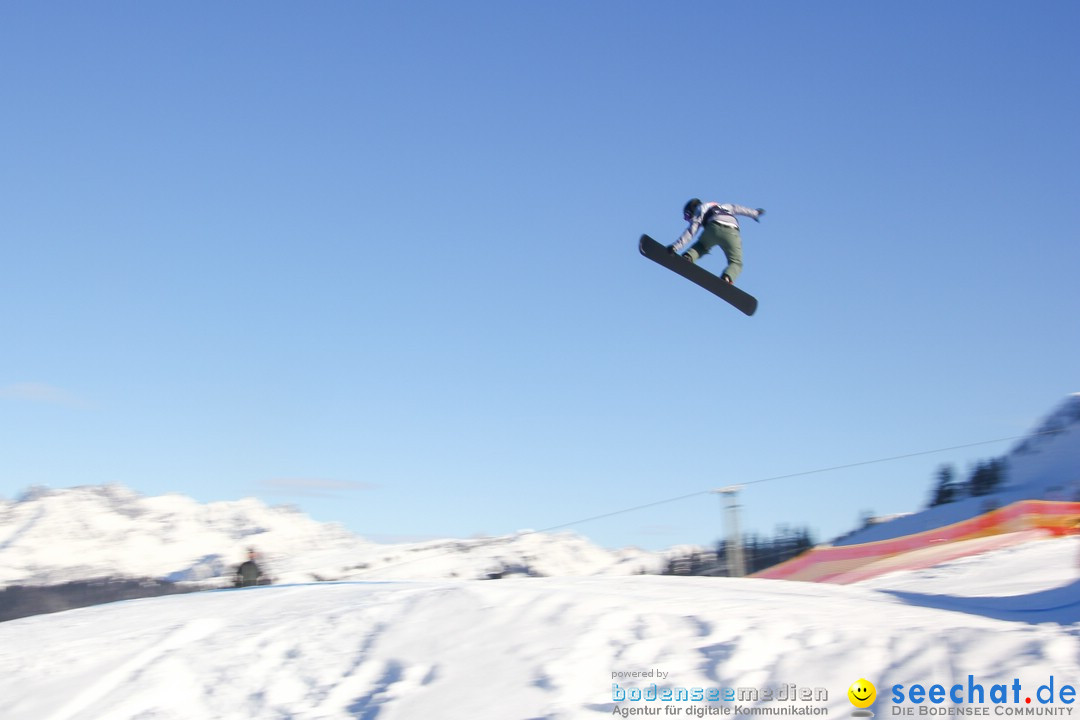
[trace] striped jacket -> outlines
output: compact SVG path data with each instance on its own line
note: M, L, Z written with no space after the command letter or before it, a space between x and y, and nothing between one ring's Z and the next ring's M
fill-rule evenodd
M695 215L690 220L689 227L682 234L672 249L676 252L680 251L691 242L701 227L710 222L738 229L739 225L736 215L741 215L757 219L759 211L755 209L731 203L704 202L700 204Z

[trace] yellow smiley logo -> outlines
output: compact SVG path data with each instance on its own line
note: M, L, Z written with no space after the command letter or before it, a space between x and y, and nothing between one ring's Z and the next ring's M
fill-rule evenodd
M866 708L873 704L876 698L876 689L874 685L865 679L859 679L848 688L848 697L853 706L860 708Z

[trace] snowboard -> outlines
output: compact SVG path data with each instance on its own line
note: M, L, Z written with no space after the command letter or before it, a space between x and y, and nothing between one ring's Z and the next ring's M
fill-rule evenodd
M677 254L669 253L667 247L647 235L642 235L639 242L639 249L642 255L688 279L724 300L748 316L753 315L757 308L758 303L757 299L739 288L724 281L715 275Z

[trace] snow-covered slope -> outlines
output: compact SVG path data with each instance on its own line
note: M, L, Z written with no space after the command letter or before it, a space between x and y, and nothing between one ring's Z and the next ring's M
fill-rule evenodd
M1029 499L1050 500L1080 500L1080 393L1068 396L1031 434L1004 457L1006 470L1005 481L999 492L979 497L970 497L905 515L858 530L836 541L836 545L849 545L898 537L936 528L976 516L996 507L1002 507L1016 501Z
M847 718L853 710L845 692L855 679L866 678L877 685L876 717L898 715L890 698L892 685L967 683L969 674L982 686L1021 684L1020 701L985 707L987 716L1035 708L1060 714L1071 705L1024 704L1053 676L1059 689L1080 679L1077 622L1080 618L1080 595L1075 577L1076 538L1063 538L985 555L930 571L879 578L861 587L747 579L658 577L514 579L502 582L426 581L379 583L328 583L229 590L126 602L0 623L0 695L6 720L268 718L482 720L609 718L631 710L662 716L698 717L818 709L817 717ZM811 702L618 701L618 691L647 690L653 682L660 688L825 689L828 698ZM1009 577L1009 569L1023 566L1025 575Z
M255 547L267 572L278 582L303 582L316 580L428 578L477 578L494 574L585 575L606 573L623 574L657 570L662 562L656 554L635 550L613 551L597 547L577 535L524 533L502 538L434 541L403 545L385 545L368 542L335 524L320 523L293 509L267 506L255 499L201 504L183 495L144 497L124 487L112 485L55 490L34 489L15 501L0 501L0 587L16 584L45 584L107 576L160 578L176 582L226 583L234 567L244 559L247 547Z
M1052 413L1048 416L1032 435L1015 447L1007 457L1008 469L1006 491L1019 494L1027 498L1076 500L1080 494L1080 392L1070 396Z

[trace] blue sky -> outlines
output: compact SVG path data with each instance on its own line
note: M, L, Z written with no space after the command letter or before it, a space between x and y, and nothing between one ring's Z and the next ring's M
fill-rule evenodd
M204 502L255 495L381 540L539 529L726 485L1023 434L1078 386L1080 66L1074 35L1080 7L1070 2L556 3L9 3L0 7L0 496L13 497L26 487L121 483L146 494L181 492ZM1007 451L1008 442L751 485L741 495L744 529L770 534L779 524L809 525L822 540L852 528L861 513L910 511L925 504L936 467L948 462L961 468ZM744 222L745 269L739 283L762 303L750 319L637 254L641 232L670 243L683 229L681 206L690 196L767 208L762 223ZM573 527L606 546L710 543L722 534L719 498L698 496Z

